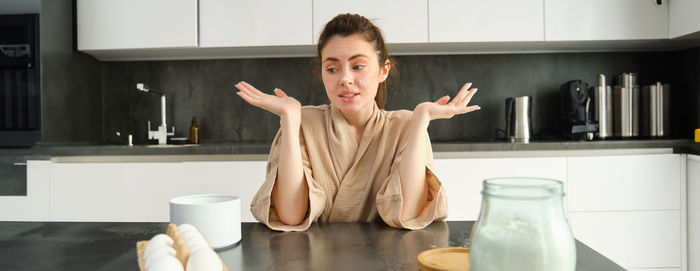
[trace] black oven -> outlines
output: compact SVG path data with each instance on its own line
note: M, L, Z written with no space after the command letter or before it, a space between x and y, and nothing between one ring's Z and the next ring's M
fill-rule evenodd
M22 14L20 15L0 15L0 147L10 147L31 146L41 138L41 112L40 108L41 102L41 94L39 35L39 14Z

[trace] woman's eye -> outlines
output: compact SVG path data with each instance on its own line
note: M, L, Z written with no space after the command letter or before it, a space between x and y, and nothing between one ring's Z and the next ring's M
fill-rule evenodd
M330 73L333 73L337 71L337 69L335 68L327 68L326 71Z
M355 65L353 68L356 70L361 70L365 68L365 65Z

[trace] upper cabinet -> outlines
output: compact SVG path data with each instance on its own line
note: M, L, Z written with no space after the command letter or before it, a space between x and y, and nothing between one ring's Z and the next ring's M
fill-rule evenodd
M78 49L102 60L143 60L278 57L307 57L315 55L315 45L325 24L339 13L359 13L380 27L393 55L523 52L572 52L610 50L666 49L673 44L668 38L693 37L700 33L700 17L695 14L700 8L700 0L526 0L386 0L382 1L360 0L351 2L338 0L265 0L254 1L233 0L77 0ZM695 46L692 40L688 39L688 46Z
M163 48L190 48L198 46L197 22L198 18L197 10L198 0L150 0L146 1L138 0L77 0L77 30L78 50L84 51L126 49Z
M365 0L353 1L331 0L325 0L323 1L313 1L313 23L314 43L316 43L319 36L326 23L338 14L347 13L358 13L369 19L381 29L386 42L394 44L407 43L428 43L428 5L427 0L393 0L377 1Z
M429 0L429 24L430 42L486 42L509 41L544 41L544 0L491 0L487 1L477 0L452 1L447 0Z
M656 0L616 0L612 1L606 0L545 0L544 6L545 14L545 41L579 41L602 40L630 40L653 39L667 39L669 35L669 0L661 1L659 5Z
M700 32L700 16L697 15L700 10L700 1L694 0L672 0L669 4L670 19L669 32L669 37L674 38L681 37L686 35Z
M269 46L290 45L312 45L312 0L290 0L286 1L266 0L251 1L237 0L222 1L218 0L199 0L199 41L201 47Z

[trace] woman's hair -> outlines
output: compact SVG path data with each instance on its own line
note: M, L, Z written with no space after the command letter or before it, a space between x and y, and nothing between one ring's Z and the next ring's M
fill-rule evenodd
M340 35L341 37L345 37L356 34L360 34L369 42L373 44L378 54L378 61L380 67L384 66L386 60L390 60L391 65L390 74L395 74L399 71L395 70L396 64L395 59L390 59L387 48L380 29L363 16L356 14L351 14L339 14L326 24L318 40L317 53L317 62L321 64L321 51L327 44L330 39L336 35ZM386 103L388 76L386 80L379 84L375 101L378 107L383 109Z

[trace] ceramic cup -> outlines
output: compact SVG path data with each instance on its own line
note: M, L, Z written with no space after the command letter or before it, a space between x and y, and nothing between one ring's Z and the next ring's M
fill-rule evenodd
M213 249L228 247L240 241L241 237L240 198L232 195L207 194L203 195L191 195L174 198L170 202L170 222L177 225L185 224L190 224L197 228L198 230Z

